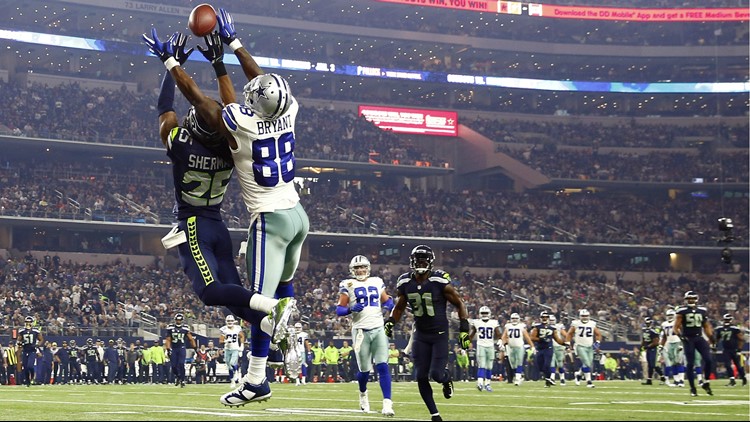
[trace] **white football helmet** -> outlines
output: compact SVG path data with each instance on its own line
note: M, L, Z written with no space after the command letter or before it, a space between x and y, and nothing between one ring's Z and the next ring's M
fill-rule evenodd
M270 73L259 75L254 78L244 86L243 91L245 99L245 105L250 108L260 117L267 120L274 120L286 113L294 100L291 94L288 84L284 78L277 74Z
M227 327L231 327L235 325L236 321L235 317L231 314L226 316L225 321Z
M515 324L520 322L520 315L517 313L512 313L510 317L510 321Z
M371 269L371 265L369 261L364 255L358 255L353 257L350 263L349 267L350 275L359 281L363 281L367 279L370 275Z
M586 309L581 309L579 312L579 320L580 318L581 322L586 323L590 320L590 314L588 310Z
M294 328L299 332L302 330L303 326L301 322L298 322L294 324Z
M676 313L674 309L668 309L665 314L667 322L671 322L675 320Z
M552 324L556 324L557 322L556 318L554 314L550 314L549 317L549 323Z
M483 306L479 309L479 313L481 320L485 321L489 320L491 315L491 311L489 307L485 306Z

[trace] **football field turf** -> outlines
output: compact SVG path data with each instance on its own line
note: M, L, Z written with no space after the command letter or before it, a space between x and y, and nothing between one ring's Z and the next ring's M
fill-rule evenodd
M291 384L271 383L273 396L269 401L249 404L239 408L224 407L218 403L219 396L228 390L228 384L188 385L184 388L166 385L60 385L23 387L0 386L0 420L105 420L109 421L128 420L320 420L335 421L388 419L380 415L382 399L378 384L374 382L368 384L371 412L366 415L359 411L357 384L309 384L297 387ZM479 392L473 382L455 384L456 394L449 400L443 399L441 385L432 383L436 402L444 420L661 420L669 421L750 420L750 390L746 387L725 388L726 380L713 381L714 396L708 396L699 388L699 397L690 397L688 389L641 385L639 381L600 381L594 390L572 384L545 388L543 382L526 382L520 387L498 382L493 383L494 392ZM393 383L394 420L431 420L414 382Z

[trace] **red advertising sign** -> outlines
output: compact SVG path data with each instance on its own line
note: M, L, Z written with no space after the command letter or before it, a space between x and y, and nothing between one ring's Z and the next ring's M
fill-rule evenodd
M507 14L537 16L551 18L600 20L643 21L747 21L750 17L750 9L746 8L662 8L658 9L602 7L592 6L566 6L537 3L526 3L514 1L482 0L375 0L382 2L448 9Z
M448 136L457 136L457 113L448 111L419 109L412 109L389 107L366 105L360 105L358 114L382 129L391 130L397 133L403 133Z

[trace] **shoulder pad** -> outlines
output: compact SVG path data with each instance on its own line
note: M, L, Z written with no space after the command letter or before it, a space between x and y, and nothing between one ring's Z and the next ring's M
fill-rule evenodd
M686 306L682 305L684 306L679 306L676 310L675 312L678 313L686 310L687 308L688 310L687 306Z
M401 286L407 283L411 280L410 274L408 273L404 273L406 274L402 274L397 281L397 285L396 287L397 289Z
M701 311L707 312L707 308L704 306L697 306L696 309L703 310Z
M429 281L444 284L448 284L451 282L451 278L449 274L448 273L441 270L433 270L429 278Z

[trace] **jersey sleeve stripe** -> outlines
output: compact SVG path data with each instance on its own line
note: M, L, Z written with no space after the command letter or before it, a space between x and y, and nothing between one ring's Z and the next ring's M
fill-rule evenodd
M233 115L232 111L229 107L225 107L222 111L222 117L225 123L232 131L236 131L238 126L237 123L236 119Z

